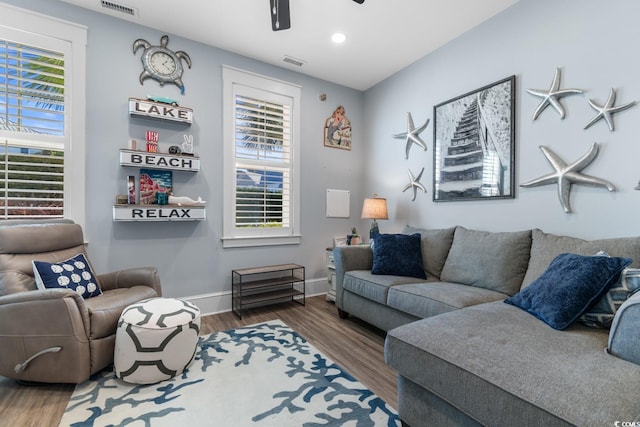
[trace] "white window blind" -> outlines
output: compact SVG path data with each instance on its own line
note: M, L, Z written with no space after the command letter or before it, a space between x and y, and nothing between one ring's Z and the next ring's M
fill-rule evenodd
M2 217L6 219L27 217L34 218L63 217L64 211L64 150L58 150L31 148L20 144L9 144L6 140L1 148L2 158L0 165L2 172L2 188L0 188L0 205Z
M64 138L54 138L64 136L65 112L64 83L65 73L63 53L0 39L0 129L20 135L20 138L2 138L0 147L2 180L0 186L0 217L5 218L39 218L64 217ZM41 142L48 135L53 137L47 142Z
M300 87L292 84L223 66L224 106L223 110L224 126L224 194L223 241L224 247L239 247L290 244L300 243L300 186L299 159Z
M289 170L291 154L290 133L291 122L289 106L252 98L236 94L235 101L235 147L236 169L236 208L235 219L236 227L287 227L291 224L289 218L290 192L291 187Z
M22 218L62 217L72 219L81 226L85 226L85 126L86 116L85 88L87 27L0 2L0 114L0 218Z
M8 130L24 133L30 133L60 136L64 136L64 113L65 109L64 86L65 73L63 53L0 39L0 111L2 118L1 124Z

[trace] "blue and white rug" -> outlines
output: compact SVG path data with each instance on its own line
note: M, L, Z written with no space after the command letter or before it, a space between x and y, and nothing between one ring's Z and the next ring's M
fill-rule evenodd
M107 370L76 386L59 426L234 426L310 426L400 426L400 421L396 412L382 400L312 346L302 337L280 321L272 321L200 337L195 360L183 374L170 380L151 385L130 384L116 378L112 371Z

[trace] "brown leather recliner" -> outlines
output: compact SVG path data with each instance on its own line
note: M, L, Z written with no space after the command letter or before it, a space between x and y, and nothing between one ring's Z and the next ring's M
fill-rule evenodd
M129 269L97 276L103 295L85 299L70 289L37 289L32 268L32 259L53 263L63 261L83 252L86 257L82 228L71 221L39 222L26 223L19 220L2 220L0 224L0 375L24 381L52 383L81 383L97 372L112 364L113 360L117 322L124 308L140 300L161 296L161 286L157 270L152 267Z

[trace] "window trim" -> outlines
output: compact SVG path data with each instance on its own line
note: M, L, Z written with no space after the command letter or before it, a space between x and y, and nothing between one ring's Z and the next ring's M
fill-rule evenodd
M301 242L300 223L300 155L299 151L300 127L300 110L301 86L268 77L223 65L223 222L223 248L282 245L298 244ZM235 115L234 88L235 84L251 89L256 89L291 98L291 213L290 218L292 225L285 230L278 229L260 230L245 229L241 230L235 227L235 187L236 189L234 119Z
M3 17L3 21L11 24L0 24L0 30L23 33L31 37L31 33L44 37L59 39L69 44L69 57L65 57L65 64L70 64L65 70L65 93L69 94L65 102L65 130L69 136L65 144L64 205L64 217L70 219L79 224L85 229L85 151L86 133L85 129L86 113L86 61L87 27L28 10L6 4L0 2L0 12ZM6 131L6 135L9 139L16 140L21 139L21 133ZM4 137L5 133L0 131L0 137ZM70 169L66 165L73 165Z

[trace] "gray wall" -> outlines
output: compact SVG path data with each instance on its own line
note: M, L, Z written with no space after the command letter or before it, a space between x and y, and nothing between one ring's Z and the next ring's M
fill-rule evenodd
M548 232L569 234L586 238L610 237L638 234L637 214L640 209L640 191L634 190L640 176L638 161L640 157L640 105L613 116L617 130L611 133L602 121L584 131L583 126L596 114L586 102L590 97L604 104L611 88L617 91L617 105L640 99L640 62L638 54L640 3L627 0L521 0L511 8L398 73L365 93L365 119L371 149L367 151L365 193L374 191L388 198L391 221L381 221L381 231L398 230L405 224L436 228L459 224L483 230L514 230L538 227ZM432 202L433 147L433 106L514 74L516 78L516 198L507 200L440 202ZM597 158L582 172L609 180L617 187L613 194L603 188L573 185L570 202L575 213L565 214L558 201L556 185L533 188L518 188L519 184L553 171L537 146L548 145L568 163L582 156L594 141L602 148ZM562 98L568 116L562 121L552 108L547 108L535 122L530 119L540 100L525 91L530 88L546 89L550 86L556 66L562 69L562 88L584 88L585 94ZM412 113L416 125L429 117L432 121L421 137L428 143L428 151L424 152L414 145L408 161L404 159L404 142L390 138L391 134L404 131L407 111ZM425 166L422 182L428 189L428 194L420 194L413 203L410 192L400 192L408 181L407 169L418 172Z
M136 265L154 265L159 268L166 296L193 296L228 292L231 269L260 264L296 262L306 265L308 278L324 278L324 250L334 235L345 234L355 225L365 232L369 222L359 220L362 198L375 192L389 199L390 220L379 222L382 232L398 231L404 224L436 228L458 224L483 230L515 230L539 227L546 231L591 238L637 234L636 213L640 211L640 192L634 189L640 176L637 160L640 156L640 106L614 116L616 131L610 133L602 121L586 131L582 128L595 112L587 104L588 97L604 103L611 87L617 90L619 104L640 99L640 64L637 53L639 3L626 0L522 0L509 9L364 93L332 84L171 35L170 47L187 51L193 60L193 69L185 71L186 96L181 97L175 87L158 88L152 80L141 87L137 80L141 69L138 55L131 54L132 41L141 37L155 44L163 33L55 1L37 0L4 0L10 3L88 26L87 137L87 233L91 258L99 272ZM298 246L223 250L220 241L222 226L222 177L221 68L222 63L302 85L302 244ZM432 202L433 122L422 135L430 148L425 153L414 147L408 160L404 160L404 143L390 136L405 129L406 114L409 110L417 123L432 117L434 105L514 74L517 78L516 110L516 198L506 200L436 203ZM132 138L143 140L146 128L159 129L162 141L181 142L183 130L156 122L142 124L127 117L127 101L130 96L144 97L148 93L179 98L183 105L194 108L195 122L188 131L194 135L203 170L195 175L175 174L175 193L202 197L209 202L206 223L112 223L111 208L115 194L124 193L124 178L130 172L118 165L118 151ZM548 145L569 163L583 155L594 141L600 143L601 153L584 172L613 181L618 190L612 194L602 188L574 186L570 200L575 213L566 215L559 205L555 185L523 190L518 184L552 171L537 146ZM530 118L539 101L524 89L549 87L555 67L562 67L564 87L585 88L586 94L563 99L568 115L563 121L549 108L536 121ZM322 125L338 104L344 105L354 128L353 150L349 152L322 147ZM325 189L351 189L351 219L325 219ZM407 181L407 168L417 172L425 166L422 182L429 190L412 202L410 192L400 192ZM329 97L323 104L317 96L322 91Z
M332 245L333 235L346 235L352 227L361 224L359 216L363 197L360 191L364 163L360 161L365 153L363 138L363 93L171 35L168 47L188 52L194 65L183 74L187 94L181 96L177 87L171 85L160 88L154 80L147 80L143 86L137 81L141 71L140 54L132 55L132 42L141 37L154 44L160 43L161 32L55 1L41 0L10 0L11 4L88 26L87 69L87 195L86 199L88 251L95 267L100 273L126 267L149 265L158 266L165 296L196 296L230 291L231 269L278 263L295 262L306 266L307 279L318 279L319 289L325 289L325 247ZM302 86L301 147L302 190L301 227L303 236L301 245L261 248L223 249L220 241L222 230L222 91L221 68L223 64L284 80ZM183 223L112 223L112 207L116 194L126 194L125 179L133 170L119 166L119 148L126 148L131 137L143 144L147 128L159 130L161 145L180 144L185 131L194 135L195 150L201 159L201 170L198 174L174 173L176 195L200 196L207 201L207 221ZM144 97L148 94L163 95L179 99L182 105L194 108L194 122L190 128L128 118L128 97ZM352 151L323 147L323 125L337 105L343 105L354 129ZM351 219L325 218L325 196L327 188L351 190ZM327 93L327 101L319 102L318 93Z

